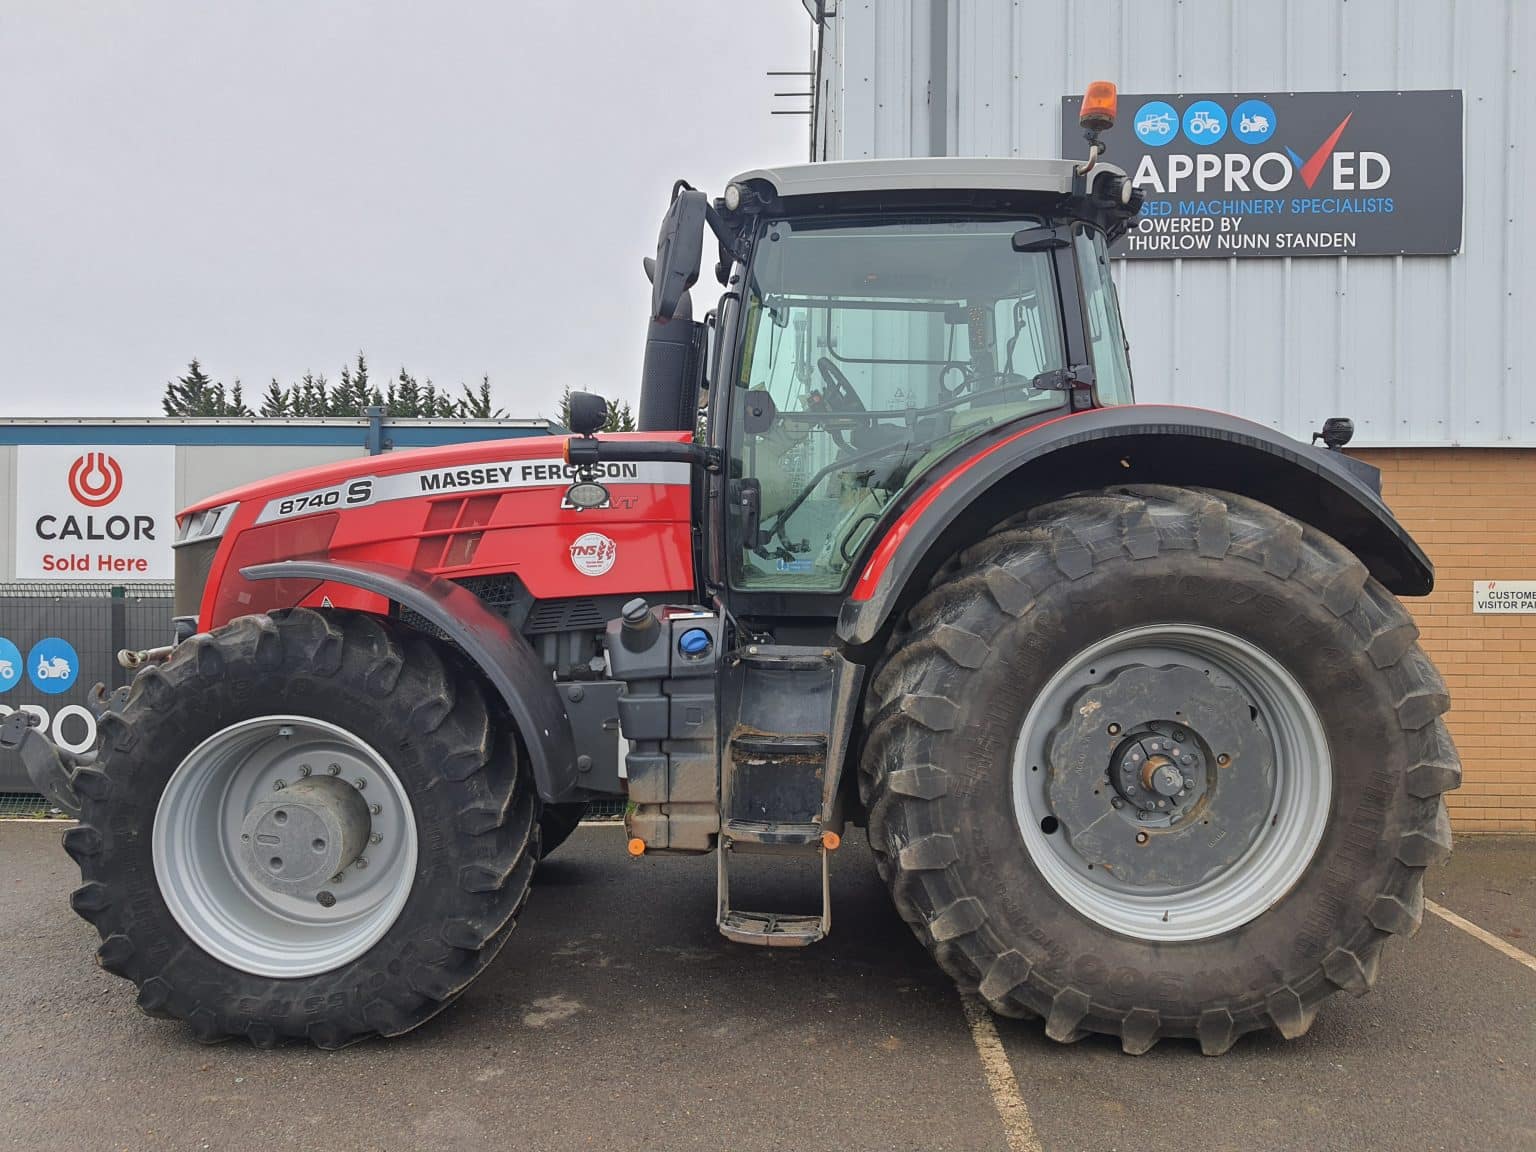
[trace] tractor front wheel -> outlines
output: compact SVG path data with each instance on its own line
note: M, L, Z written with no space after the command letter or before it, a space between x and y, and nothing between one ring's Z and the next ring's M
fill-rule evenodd
M137 676L124 711L103 717L100 765L76 773L82 820L64 839L85 880L71 902L100 932L99 963L138 986L138 1005L152 1015L184 1019L201 1041L244 1035L260 1047L300 1038L326 1048L411 1030L455 999L500 950L526 897L538 852L537 800L513 731L458 653L426 636L365 615L298 610L242 618L181 645L170 660Z
M1384 939L1416 930L1422 915L1422 871L1450 850L1443 792L1459 783L1460 768L1442 718L1449 700L1403 609L1338 542L1255 501L1219 492L1143 486L1077 496L1039 507L959 554L909 613L872 685L861 777L872 845L901 913L957 983L1003 1015L1043 1017L1047 1034L1065 1042L1094 1031L1118 1036L1127 1052L1144 1052L1163 1036L1195 1037L1208 1055L1224 1052L1240 1034L1271 1026L1290 1039L1307 1031L1320 1001L1341 988L1361 994L1373 984Z

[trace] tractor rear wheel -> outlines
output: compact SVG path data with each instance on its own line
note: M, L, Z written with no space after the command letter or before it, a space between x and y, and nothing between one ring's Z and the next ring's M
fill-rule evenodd
M1221 1054L1243 1033L1272 1026L1289 1039L1306 1032L1321 1001L1341 988L1360 994L1373 984L1385 938L1416 931L1422 915L1422 871L1450 851L1443 792L1458 785L1461 770L1442 718L1449 699L1404 610L1338 542L1266 506L1228 493L1140 486L1060 499L1013 520L955 558L908 614L871 686L861 778L872 846L901 913L957 984L1003 1015L1043 1017L1048 1036L1066 1042L1094 1031L1118 1036L1126 1052L1143 1053L1161 1037L1196 1037L1206 1054Z
M149 1014L186 1020L200 1041L243 1035L261 1047L301 1038L326 1048L413 1029L455 999L500 950L525 899L538 853L537 800L513 730L458 653L419 633L364 615L296 610L240 619L181 645L167 662L139 674L123 712L103 717L100 765L77 773L82 820L64 839L85 880L71 903L101 934L98 963L138 986L138 1004Z

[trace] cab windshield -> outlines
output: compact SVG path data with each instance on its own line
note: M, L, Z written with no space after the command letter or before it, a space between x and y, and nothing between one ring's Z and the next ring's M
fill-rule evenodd
M1059 293L1050 252L1015 252L1013 233L1044 223L1032 218L982 220L883 214L877 219L769 221L760 236L748 283L740 372L733 393L730 449L740 497L732 503L753 506L756 514L734 518L732 583L739 588L834 590L842 586L861 545L890 501L954 447L998 424L1067 403L1049 375L1066 367Z

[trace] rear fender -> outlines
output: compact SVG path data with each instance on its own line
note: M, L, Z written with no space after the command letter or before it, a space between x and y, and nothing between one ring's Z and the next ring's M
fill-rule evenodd
M574 794L578 770L570 722L548 668L538 659L528 642L491 611L470 591L446 579L388 565L356 561L293 560L252 566L240 570L248 580L289 579L321 580L360 589L390 599L426 618L462 649L495 686L515 720L526 745L539 795L550 804L568 799Z
M1423 596L1433 590L1433 565L1380 498L1380 470L1339 453L1307 446L1261 425L1221 413L1177 406L1127 405L1056 417L965 450L947 467L941 465L892 511L839 617L838 634L853 648L869 644L918 596L942 561L993 525L1026 508L1077 491L1136 483L1215 488L1251 497L1330 535L1356 554L1375 578L1396 595Z

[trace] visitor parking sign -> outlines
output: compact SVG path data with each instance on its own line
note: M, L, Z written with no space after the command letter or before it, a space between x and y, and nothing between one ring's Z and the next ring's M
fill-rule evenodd
M1478 614L1508 613L1536 616L1536 580L1488 580L1473 582L1473 611Z
M1461 247L1463 202L1463 102L1460 90L1276 93L1120 94L1116 126L1103 134L1109 161L1126 170L1145 199L1140 213L1112 254L1138 259L1453 254ZM1077 119L1082 97L1063 98L1063 155L1080 155L1085 149Z

